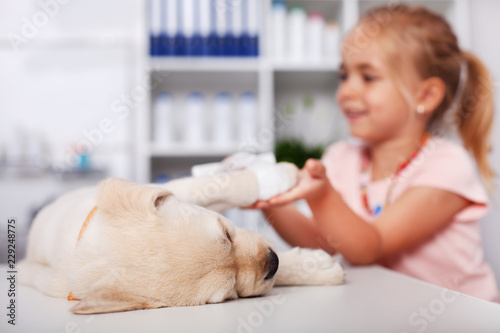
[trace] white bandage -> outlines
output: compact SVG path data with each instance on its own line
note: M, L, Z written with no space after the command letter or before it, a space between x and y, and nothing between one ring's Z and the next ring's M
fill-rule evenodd
M248 168L255 174L259 185L259 200L267 200L279 194L286 192L291 186L288 174L281 168L276 165L272 165L266 166L262 165Z
M210 163L193 166L191 172L194 177L209 176L215 175L222 172L230 172L240 170L247 169L253 172L257 179L259 190L258 200L267 200L290 189L295 184L296 180L291 180L290 171L285 167L281 167L277 163L273 153L254 154L244 153L237 153L225 158L221 163Z

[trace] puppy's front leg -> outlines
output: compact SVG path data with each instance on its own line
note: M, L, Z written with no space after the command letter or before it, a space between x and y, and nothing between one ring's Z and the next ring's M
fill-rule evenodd
M170 191L179 199L183 201L192 203L218 212L237 207L248 206L258 200L259 190L258 180L253 172L248 170L222 172L211 176L195 177L190 177L174 180L160 186Z
M259 200L266 200L274 196L285 192L296 184L298 172L298 169L293 165L289 163L280 163L272 165L268 165L257 168L231 171L223 171L210 176L196 177L191 177L175 180L160 186L170 191L181 200L205 207L212 210L220 212L231 208L247 206L252 204Z
M315 250L296 247L288 251L278 253L279 261L279 267L277 272L275 285L299 286L300 285L334 285L343 283L344 279L344 270L338 261L323 250Z

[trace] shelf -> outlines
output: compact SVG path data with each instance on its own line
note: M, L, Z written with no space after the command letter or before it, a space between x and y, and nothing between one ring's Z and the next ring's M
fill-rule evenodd
M299 72L304 71L302 72L309 71L313 72L320 71L325 71L338 72L340 65L340 59L334 59L336 60L328 61L308 62L304 63L300 62L282 61L275 61L272 65L273 71L288 71L295 72L293 71Z
M151 71L188 71L197 72L201 71L212 72L246 72L259 71L262 62L257 58L197 58L163 57L154 57L150 59L149 63Z
M336 59L331 61L305 62L281 61L275 61L270 63L257 59L244 59L222 58L207 59L205 58L171 58L165 57L163 58L151 58L149 63L151 71L156 72L168 71L173 72L255 72L264 69L270 69L276 71L330 71L337 72L340 65L340 60Z
M197 145L195 146L187 144L179 143L173 144L150 144L150 155L153 157L183 157L196 156L200 157L219 156L226 156L235 153L238 149L238 145L237 143L225 145L217 145L212 143L208 143L201 145Z
M339 111L335 97L340 81L339 69L342 61L339 49L318 61L307 59L298 62L291 59L273 58L271 0L252 0L260 3L263 14L260 30L260 56L254 58L232 57L177 57L165 56L151 57L147 46L141 52L141 67L154 84L142 104L141 111L137 113L137 131L139 139L138 158L136 164L137 179L143 182L151 181L153 175L164 173L180 176L186 174L192 165L219 161L224 157L238 151L264 152L273 150L275 141L283 136L314 132L314 136L308 136L306 140L329 141L333 135L337 138L346 137L348 127ZM182 123L183 112L186 108L185 99L191 92L201 92L206 98L207 106L212 107L214 95L223 91L235 96L247 91L253 92L258 98L258 142L246 145L235 140L229 144L222 146L208 140L201 145L194 146L179 141L168 145L152 142L151 129L153 114L154 96L165 90L175 96L173 107L176 111L176 123ZM288 8L298 5L302 6L308 13L321 12L327 20L337 20L342 37L353 28L361 15L375 6L388 4L383 0L284 0ZM455 23L458 36L467 38L469 28L467 19L469 0L404 0L410 3L427 5ZM306 105L314 110L314 117L293 120L282 116L294 108L299 115ZM150 36L144 25L143 38ZM176 128L176 134L182 133L183 128ZM175 135L180 140L183 135Z

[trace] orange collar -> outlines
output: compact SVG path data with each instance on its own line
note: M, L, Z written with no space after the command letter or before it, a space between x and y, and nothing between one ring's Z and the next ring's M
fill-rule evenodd
M99 207L95 206L93 208L88 215L83 224L79 233L76 245L78 245L78 244L82 237L87 227L94 215L98 208ZM69 300L81 300L73 296L72 291L70 291L67 298Z

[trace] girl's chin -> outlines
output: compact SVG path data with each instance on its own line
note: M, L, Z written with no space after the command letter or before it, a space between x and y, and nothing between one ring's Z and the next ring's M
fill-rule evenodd
M353 126L350 126L350 134L351 136L366 142L372 142L376 141L377 135L375 132L368 129L357 128Z

